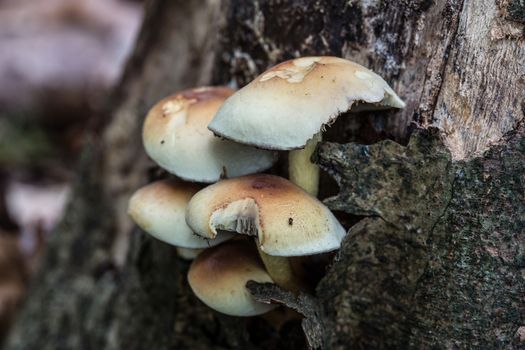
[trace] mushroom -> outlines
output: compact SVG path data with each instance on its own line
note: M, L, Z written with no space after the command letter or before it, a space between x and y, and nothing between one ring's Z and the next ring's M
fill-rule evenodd
M317 196L319 173L317 165L311 163L310 159L316 145L321 139L321 134L326 125L332 124L340 114L349 110L358 103L357 110L372 109L382 109L390 107L403 108L405 104L379 75L358 64L341 58L323 56L319 57L303 57L287 61L270 68L227 99L208 126L215 134L237 142L271 150L289 150L289 178L312 195Z
M288 258L283 257L300 256L322 253L338 249L346 231L327 207L317 199L289 181L281 177L263 174L256 174L220 181L203 189L195 194L187 205L186 220L195 233L209 239L214 239L217 235L227 231L256 237L261 257L272 279L279 285L289 290L296 291L301 288L301 284L294 276Z
M137 225L149 234L162 241L175 246L194 249L201 248L207 248L211 246L216 245L232 237L229 233L218 235L216 239L210 240L194 234L185 221L185 212L189 199L200 189L192 184L185 184L179 183L173 180L160 180L147 185L136 191L129 200L128 212Z
M233 240L207 250L198 256L191 265L188 274L189 284L196 296L203 302L211 308L222 313L233 316L253 316L265 313L273 309L277 305L265 304L255 301L246 287L246 283L251 280L261 283L273 283L272 279L265 270L254 245L245 240Z
M184 180L209 183L218 181L221 176L239 176L265 170L272 166L276 160L276 153L259 149L215 137L206 127L225 99L235 91L225 87L203 87L183 91L166 98L157 103L149 112L145 120L143 128L143 141L146 152L154 161L169 172Z

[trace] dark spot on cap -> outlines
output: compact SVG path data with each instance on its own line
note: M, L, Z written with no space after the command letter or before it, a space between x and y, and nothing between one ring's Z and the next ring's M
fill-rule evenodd
M290 217L288 220L288 223L291 227L293 224L293 218Z
M276 188L279 187L275 184L267 181L266 179L262 178L258 178L253 181L251 186L255 189L272 188Z
M162 139L160 143L163 144L166 142L163 140Z

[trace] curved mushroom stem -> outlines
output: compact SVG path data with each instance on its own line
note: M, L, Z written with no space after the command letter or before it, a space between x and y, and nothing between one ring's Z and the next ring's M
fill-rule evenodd
M279 286L296 294L301 290L304 289L304 285L295 275L292 269L291 263L288 257L273 256L269 255L262 251L257 243L257 248L262 261L268 273L274 282Z
M295 150L289 152L289 179L297 185L316 198L318 192L319 178L319 167L311 162L311 156L315 149L318 142L322 141L322 134L320 132L316 134L308 141L303 149Z
M295 150L289 152L289 163L288 167L290 181L297 185L316 198L318 193L319 179L319 167L310 160L313 153L317 145L322 139L322 132L318 132L308 141L303 149ZM277 285L294 293L298 293L305 285L294 275L289 258L285 257L270 256L262 251L258 245L259 253L268 273Z

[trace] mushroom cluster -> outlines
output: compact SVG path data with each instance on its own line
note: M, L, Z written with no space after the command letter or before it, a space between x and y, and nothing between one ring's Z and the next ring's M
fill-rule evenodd
M324 129L342 113L350 111L404 107L404 103L380 76L358 64L337 57L304 57L284 62L269 69L237 92L225 87L205 87L186 90L161 100L149 112L144 122L143 141L146 152L157 164L178 178L157 181L138 190L129 200L129 213L138 226L156 238L181 249L180 255L194 259L188 273L188 281L196 296L208 306L220 312L235 316L252 316L268 312L276 306L256 302L246 288L248 280L273 283L294 292L309 288L294 269L291 257L305 256L338 250L346 232L331 211L317 197L319 169L309 160ZM259 173L272 167L276 160L276 151L290 150L288 157L290 181L282 177ZM194 182L212 184L204 188Z

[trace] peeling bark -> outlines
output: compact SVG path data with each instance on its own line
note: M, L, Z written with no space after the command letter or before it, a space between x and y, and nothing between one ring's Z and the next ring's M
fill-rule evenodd
M302 327L309 348L321 348L325 346L326 331L326 327L323 323L322 316L322 305L316 299L309 295L301 292L299 296L295 296L292 292L284 290L272 283L260 284L253 281L248 281L247 287L257 301L268 304L279 304L296 311L303 316Z
M466 162L453 162L439 135L416 133L407 148L387 141L370 146L325 144L319 148L319 164L335 176L342 189L338 196L326 201L332 208L367 217L352 227L331 269L318 287L317 294L326 311L325 318L331 322L328 348L395 348L412 349L449 348L519 348L516 332L523 321L521 310L523 306L522 293L525 288L523 272L525 214L523 174L525 166L521 160L525 157L525 140L523 129L504 145L496 147L482 157Z
M468 159L475 156L479 156L492 144L500 140L508 132L515 130L524 117L523 107L525 103L525 26L508 21L503 16L495 1L470 2L466 1L461 11L459 27L444 72L443 82L431 123L439 127L445 136L445 143L455 159Z

